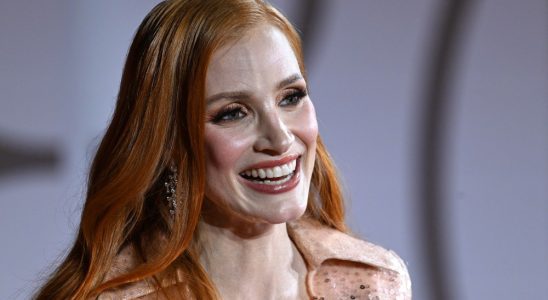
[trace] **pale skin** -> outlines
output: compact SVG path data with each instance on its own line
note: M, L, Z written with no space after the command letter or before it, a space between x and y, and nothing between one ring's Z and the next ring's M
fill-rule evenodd
M207 183L203 217L199 224L199 235L197 242L201 250L201 262L223 299L307 299L305 280L307 270L305 262L288 235L286 223L300 217L305 212L315 156L317 127L313 105L308 97L306 84L293 51L283 33L275 27L265 24L252 29L241 39L216 51L209 65L206 80L206 104L207 122L205 126ZM288 177L287 185L294 182L290 187L269 184L266 190L255 182L242 174L263 167L263 163L279 165L291 160L297 163L295 169Z

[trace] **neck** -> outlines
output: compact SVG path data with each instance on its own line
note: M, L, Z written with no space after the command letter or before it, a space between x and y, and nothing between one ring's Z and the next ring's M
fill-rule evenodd
M289 237L285 223L254 226L253 233L242 234L240 230L235 231L234 228L213 225L202 220L199 225L198 245L201 249L200 258L202 264L223 298L228 299L302 299L306 292L304 281L306 274L306 266L304 261Z

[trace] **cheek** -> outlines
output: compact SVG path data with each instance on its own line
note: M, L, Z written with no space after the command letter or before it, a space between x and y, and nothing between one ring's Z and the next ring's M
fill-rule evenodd
M299 112L297 117L294 122L294 132L310 150L314 150L315 147L318 134L318 127L315 110L313 105L311 101L307 101L303 107Z
M206 154L206 161L207 169L216 169L218 170L233 169L237 166L238 159L242 157L243 153L249 148L249 138L242 137L240 133L226 129L206 126L205 132Z

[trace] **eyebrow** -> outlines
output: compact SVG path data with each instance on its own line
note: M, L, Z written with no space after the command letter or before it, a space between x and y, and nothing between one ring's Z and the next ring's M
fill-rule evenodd
M277 87L279 89L281 89L301 79L302 79L302 77L301 75L296 73L288 77L280 82Z
M219 100L222 99L243 100L241 99L249 98L249 92L243 91L234 91L232 92L223 92L215 94L207 98L206 101L207 105ZM302 75L297 73L284 79L277 84L277 89L281 89L299 80L303 79Z

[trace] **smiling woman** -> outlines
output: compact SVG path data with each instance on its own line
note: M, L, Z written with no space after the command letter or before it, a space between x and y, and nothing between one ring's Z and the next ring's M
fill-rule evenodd
M163 1L149 13L138 30L128 54L114 116L95 157L90 173L88 192L77 239L70 253L37 295L37 299L336 299L411 299L410 280L405 266L395 253L346 234L342 196L332 162L319 137L314 107L309 97L299 37L288 21L276 10L262 1L242 0Z
M222 217L246 223L245 227L249 228L258 223L283 223L297 218L305 212L315 158L317 131L317 125L313 106L307 94L306 82L301 73L297 59L287 39L279 29L270 25L261 25L252 29L237 41L216 51L210 62L206 78L207 119L205 128L207 188L206 200L219 207L228 207L222 211L233 218Z

